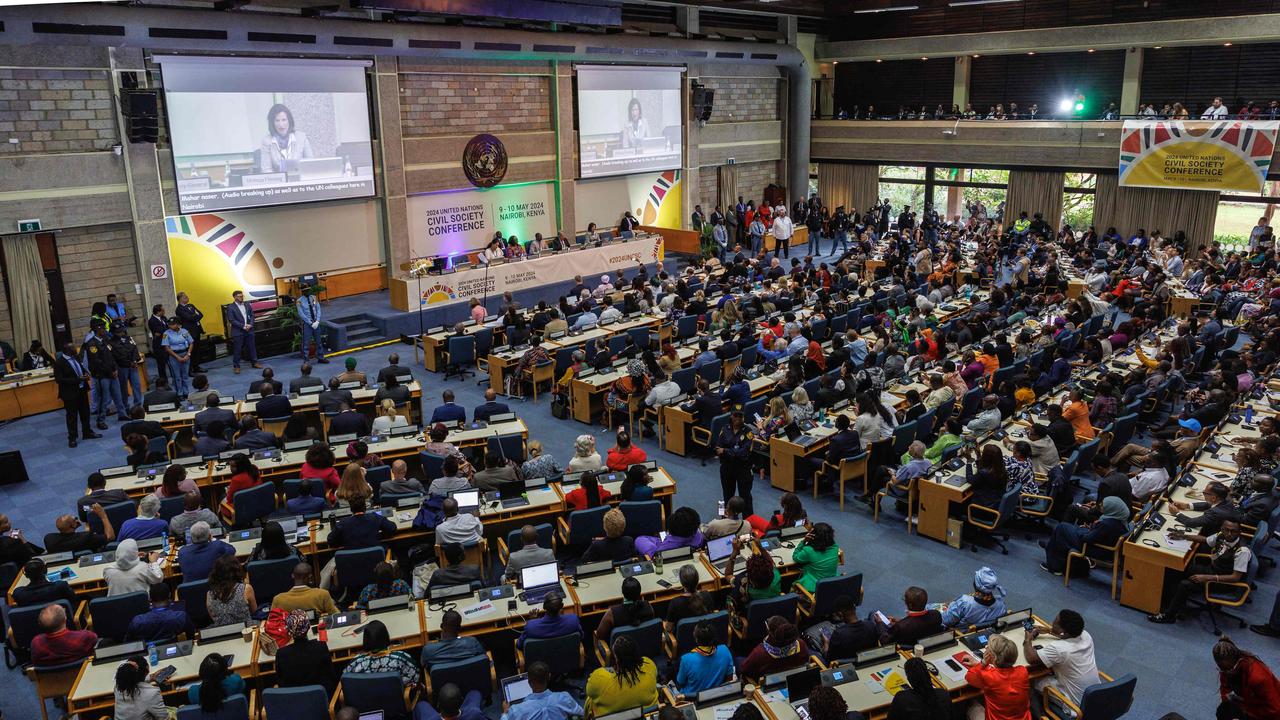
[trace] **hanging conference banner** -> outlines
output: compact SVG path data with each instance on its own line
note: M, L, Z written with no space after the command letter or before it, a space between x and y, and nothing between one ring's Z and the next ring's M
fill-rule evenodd
M535 182L481 189L470 189L414 195L407 198L408 225L410 236L410 251L415 258L451 256L482 249L500 231L505 239L515 235L522 241L531 240L538 231L548 238L556 233L553 182Z
M1122 133L1119 162L1119 182L1121 186L1261 193L1275 147L1280 121L1208 120L1125 120Z
M641 234L631 240L559 253L547 254L521 261L476 268L422 278L421 306L433 306L467 301L472 297L499 295L508 291L515 292L569 280L578 275L586 277L607 273L635 270L639 265L649 265L664 259L663 237L656 235Z

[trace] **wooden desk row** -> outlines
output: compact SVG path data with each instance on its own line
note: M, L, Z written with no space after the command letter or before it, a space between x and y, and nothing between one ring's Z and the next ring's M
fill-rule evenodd
M183 402L176 410L148 412L144 419L157 422L167 431L193 427L195 416L200 412L204 411L207 407L189 407ZM318 420L320 416L318 393L289 397L294 414L313 414ZM363 387L350 391L357 408L369 414L376 411L375 399L378 391L377 387ZM421 421L421 413L422 386L416 379L406 385L410 391L410 423ZM225 409L230 409L235 413L237 420L246 416L256 416L256 401L242 400L219 406Z
M34 415L63 408L63 404L59 398L57 384L54 380L51 367L43 369L10 373L0 380L0 422ZM142 392L146 392L149 386L149 380L145 360L140 360L137 364ZM92 378L90 384L92 393Z

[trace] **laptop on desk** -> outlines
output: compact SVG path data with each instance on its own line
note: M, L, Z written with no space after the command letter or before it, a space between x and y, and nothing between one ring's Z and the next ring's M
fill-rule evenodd
M786 689L788 702L801 718L807 718L807 700L813 689L819 686L821 681L821 670L815 667L811 667L792 673L786 677Z
M522 673L517 675L502 679L502 689L504 698L508 705L514 705L520 702L532 692L527 673Z
M706 546L709 563L723 574L731 556L733 548L734 535L728 535L707 542Z
M542 603L548 593L560 589L558 562L545 563L522 568L520 576L521 591L521 597L528 605L538 605Z
M459 512L464 512L474 514L478 514L480 503L480 490L460 490L452 492L450 495L457 503Z

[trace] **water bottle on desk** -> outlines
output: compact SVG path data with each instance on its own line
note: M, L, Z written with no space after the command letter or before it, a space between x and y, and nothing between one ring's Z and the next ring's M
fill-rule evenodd
M148 662L154 670L158 663L158 650L155 642L148 642L147 645Z

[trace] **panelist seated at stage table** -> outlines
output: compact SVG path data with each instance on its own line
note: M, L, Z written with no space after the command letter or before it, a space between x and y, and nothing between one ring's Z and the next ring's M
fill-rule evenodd
M455 423L466 420L466 409L454 403L454 393L450 390L445 390L442 394L443 404L436 407L433 411L429 421L431 424L440 423Z
M367 386L367 378L365 373L356 370L358 360L354 357L347 357L344 362L344 371L336 376L336 379L342 384L353 382L358 382L361 387Z
M328 390L321 392L317 400L319 409L324 414L339 413L341 404L345 403L347 407L355 407L355 402L352 393L348 390L339 388L341 383L337 377L329 379Z
M220 399L217 393L211 393L206 397L205 408L194 415L193 422L194 429L197 433L206 432L209 425L215 421L221 422L226 428L236 425L236 414L231 410L223 408L218 405Z
M344 400L339 404L337 414L331 418L328 432L328 436L353 434L359 437L369 435L369 423L365 415L357 411Z
M264 383L260 390L262 397L255 405L254 412L258 418L281 418L291 416L293 411L292 405L288 397L273 388L270 384Z
M300 369L300 376L289 381L289 393L292 395L300 394L304 388L319 386L323 388L325 384L321 379L317 378L312 375L313 368L311 364L304 362Z
M273 368L267 367L262 370L261 379L251 382L247 392L251 394L254 393L265 395L264 389L268 387L277 395L283 392L283 383L275 379Z
M257 418L247 415L240 420L240 431L233 443L236 450L257 450L276 447L280 444L278 438L273 433L260 429Z
M473 418L478 421L488 422L491 416L497 414L505 414L510 412L509 406L506 403L496 402L497 394L493 387L485 390L485 402L477 407L473 410Z

